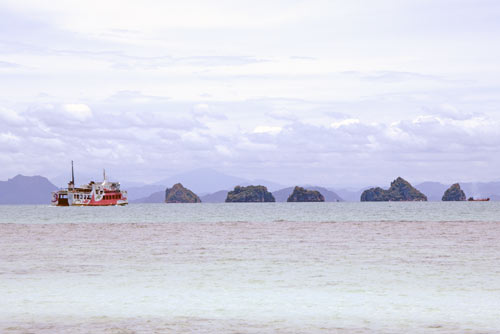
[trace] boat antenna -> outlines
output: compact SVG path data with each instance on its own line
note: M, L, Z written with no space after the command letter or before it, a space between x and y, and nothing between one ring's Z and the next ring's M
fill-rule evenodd
M72 181L73 187L75 183L74 178L74 173L73 160L71 161L72 175Z
M106 176L105 169L103 169L103 178L105 182L106 180Z

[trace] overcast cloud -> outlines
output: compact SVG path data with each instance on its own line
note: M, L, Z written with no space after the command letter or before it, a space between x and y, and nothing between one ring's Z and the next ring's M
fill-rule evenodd
M413 181L437 180L442 182L499 180L500 152L500 3L496 1L314 1L48 1L2 1L0 7L0 180L19 174L54 177L64 173L73 159L80 170L95 171L105 166L116 179L150 182L187 170L208 166L240 177L270 179L285 184L312 183L330 186L384 185L399 175Z

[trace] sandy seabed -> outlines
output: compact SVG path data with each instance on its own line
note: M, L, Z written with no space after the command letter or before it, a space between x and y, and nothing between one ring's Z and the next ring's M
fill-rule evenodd
M500 333L500 222L382 222L308 223L304 222L226 223L73 224L0 224L0 333L344 333Z

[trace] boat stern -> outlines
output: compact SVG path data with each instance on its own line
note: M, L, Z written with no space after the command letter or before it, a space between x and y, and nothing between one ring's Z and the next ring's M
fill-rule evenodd
M68 194L67 191L61 190L53 192L52 191L51 204L53 206L69 206L68 198Z

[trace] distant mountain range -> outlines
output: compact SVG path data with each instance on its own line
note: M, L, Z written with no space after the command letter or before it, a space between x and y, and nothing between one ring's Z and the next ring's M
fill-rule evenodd
M51 192L59 189L46 178L41 176L28 176L18 175L6 181L0 181L0 204L50 204L51 198Z
M225 202L229 190L221 190L214 193L204 195L199 197L203 203L221 203ZM316 190L320 192L325 198L325 202L334 202L343 201L343 199L334 192L322 187L307 186L306 188L309 190ZM156 192L149 196L131 201L131 202L136 203L160 203L164 202L165 198L165 190ZM289 187L272 192L272 193L276 200L276 202L286 202L289 196L293 191L294 187Z
M165 189L177 183L181 183L185 187L199 195L202 201L204 195L215 193L223 189L232 189L238 185L243 186L252 185L261 185L265 186L271 191L284 188L285 186L272 181L262 180L251 180L239 177L228 175L213 169L203 168L181 173L148 185L127 188L129 199L134 202L139 201L141 202L154 193Z
M415 185L415 188L426 195L429 202L430 201L441 201L442 197L444 193L451 185L442 184L438 182L425 182Z
M146 198L148 198L154 194L160 192L164 193L167 186L165 185L145 185L141 186L126 188L123 190L127 190L129 201L132 203L151 203L149 202L145 202Z
M271 181L259 179L260 180L251 180L239 177L228 175L210 168L202 168L175 175L171 177L155 182L155 184L170 186L176 183L180 183L185 187L199 194L213 193L222 189L232 189L237 185L243 186L250 185L262 185L267 187L271 191L283 188L285 186Z
M361 195L363 191L369 188L370 187L367 187L359 190L345 189L346 188L337 189L332 190L345 201L348 202L359 202L360 200Z
M146 197L141 198L128 201L131 203L161 203L165 202L165 190L161 191L155 192L150 195Z
M217 202L225 202L228 190L232 190L237 185L264 185L272 192L278 202L285 201L294 189L271 181L263 180L250 180L225 174L211 169L198 169L161 180L153 184L124 188L128 191L130 203L160 203L164 201L165 189L179 182L199 195L202 201L206 203ZM50 204L50 192L59 188L43 176L28 176L18 175L6 181L0 181L0 204ZM481 182L477 183L465 182L460 184L467 197L482 198L488 197L492 200L500 200L500 182ZM369 187L358 190L348 189L335 189L319 187L306 187L306 188L320 191L327 201L360 201L360 194ZM426 195L429 201L440 201L445 191L450 185L437 182L422 182L414 187Z
M227 190L221 190L214 193L205 195L200 197L202 203L220 203L225 202L228 192Z

